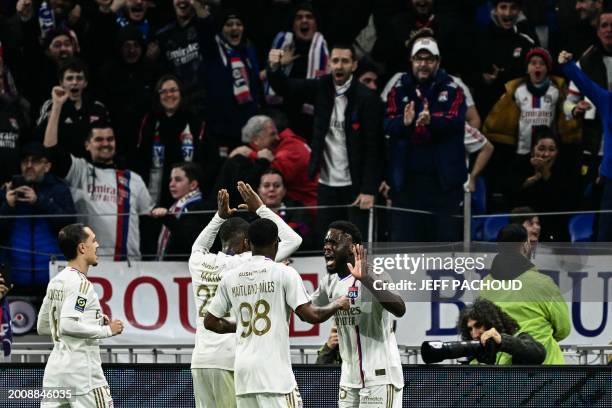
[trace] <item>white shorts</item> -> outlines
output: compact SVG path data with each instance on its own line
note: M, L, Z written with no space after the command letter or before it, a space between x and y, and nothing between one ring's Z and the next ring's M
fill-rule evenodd
M294 390L288 394L262 393L252 394L248 394L237 396L237 408L259 408L263 407L268 408L303 408L303 403L297 385Z
M114 406L109 387L108 386L104 386L93 389L87 394L74 396L73 401L55 401L49 402L45 401L41 402L40 408L113 408Z
M402 403L403 389L394 386L390 384L367 387L361 389L357 388L340 387L338 405L339 408L402 408Z
M236 401L233 372L228 370L212 368L191 368L193 381L194 395L196 404L196 408L214 408L219 407L236 408Z

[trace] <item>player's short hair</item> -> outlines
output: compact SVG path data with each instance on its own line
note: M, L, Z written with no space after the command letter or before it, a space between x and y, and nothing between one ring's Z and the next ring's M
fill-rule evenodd
M354 244L362 244L362 237L361 233L356 225L348 221L342 220L332 222L327 229L336 229L350 235Z
M252 246L262 248L271 245L278 241L278 228L274 222L268 219L260 218L251 223L248 230L248 236Z
M249 227L249 223L245 220L239 217L232 217L225 221L221 226L218 234L222 244L241 239L247 237Z
M77 258L77 248L80 243L84 243L88 239L88 234L85 230L86 225L82 223L76 223L68 225L61 229L58 235L58 239L59 247L68 262Z

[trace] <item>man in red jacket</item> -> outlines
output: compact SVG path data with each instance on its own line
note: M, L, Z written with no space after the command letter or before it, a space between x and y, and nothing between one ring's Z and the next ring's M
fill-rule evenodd
M233 150L230 154L230 160L240 155L248 158L254 167L252 172L259 175L269 167L276 169L282 174L287 190L288 199L302 203L307 206L315 206L317 202L317 188L318 178L311 180L308 176L308 167L311 155L311 151L304 139L294 133L291 129L284 126L281 120L276 121L282 129L279 135L276 124L271 117L263 115L251 117L242 130L242 140L249 146L241 146Z

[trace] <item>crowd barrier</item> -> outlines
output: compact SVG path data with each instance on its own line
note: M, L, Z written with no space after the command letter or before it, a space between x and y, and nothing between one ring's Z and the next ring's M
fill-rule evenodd
M100 346L102 363L158 364L177 364L190 362L193 350L193 344L104 344ZM612 345L571 345L565 344L561 347L566 363L573 365L608 365L612 355ZM10 361L14 363L46 363L53 347L53 343L14 343ZM291 361L295 364L315 364L321 345L294 345L290 346ZM403 364L423 364L420 345L398 345L401 360ZM461 360L445 360L446 364L462 364Z
M390 228L397 220L391 217L392 214L414 214L427 217L436 216L435 212L385 205L376 205L370 209L361 211L367 212L367 227L366 242L388 241ZM484 240L475 230L485 222L497 219L501 224L505 223L512 214L508 213L486 214L472 214L471 206L464 206L463 214L451 216L462 221L463 225L462 229L463 235L461 240L466 248L474 241ZM75 213L77 214L48 215L44 214L32 215L1 215L0 219L48 218L64 218L68 215L73 216L82 221L86 221L90 217L107 217L130 216L130 213L101 213L95 214ZM552 216L565 216L570 217L583 216L592 223L592 218L599 214L612 213L612 210L591 210L587 211L537 212L520 215L545 217ZM302 213L315 210L319 213L341 209L349 209L351 205L331 205L329 206L313 206L287 207L282 210L285 214ZM323 240L315 238L307 248L303 246L295 255L308 255L319 252ZM0 245L0 250L30 253L48 256L52 259L61 257L60 253L47 253L14 248ZM206 214L213 215L216 210L205 210L201 211L190 211L190 215ZM471 193L465 193L464 202L470 202ZM145 258L153 258L157 254L141 254ZM309 231L315 234L315 225L309 225ZM150 213L143 213L139 216L148 216ZM101 255L101 257L112 257L112 255ZM187 256L190 254L174 254ZM492 228L502 228L496 225ZM490 238L483 241L492 240Z
M407 365L403 367L404 383L402 407L414 408L449 407L593 407L612 407L612 380L610 368L599 366L519 366L509 367L487 366L417 366ZM111 390L116 408L159 408L194 407L192 379L189 365L152 365L106 364L103 368ZM293 369L305 408L331 408L337 406L340 371L338 366L293 365ZM41 363L0 365L0 398L3 407L18 408L39 407L39 401L25 398L7 399L10 390L41 390L44 367Z

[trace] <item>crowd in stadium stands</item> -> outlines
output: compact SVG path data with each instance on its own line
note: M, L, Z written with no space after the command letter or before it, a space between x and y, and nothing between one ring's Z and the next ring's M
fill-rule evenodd
M58 252L55 237L58 229L77 218L87 221L98 234L100 254L116 259L186 260L194 238L213 216L192 211L216 209L216 191L228 188L231 200L238 200L236 181L247 180L267 204L304 237L303 249L320 249L327 225L335 219L351 219L367 237L368 210L377 204L428 211L436 215L380 212L377 238L410 241L460 241L464 190L486 197L485 213L500 213L527 206L538 212L612 209L612 178L607 162L612 160L612 141L603 141L610 132L609 96L597 94L593 87L612 90L612 3L602 0L301 0L8 0L0 3L0 218L2 263L10 263L17 286L32 288L47 285L44 262ZM541 216L541 241L568 241L568 215ZM612 215L603 214L595 219L593 240L612 241ZM563 49L571 53L590 83L581 80L556 58ZM288 210L295 206L333 206L325 210ZM5 216L36 215L32 220Z

